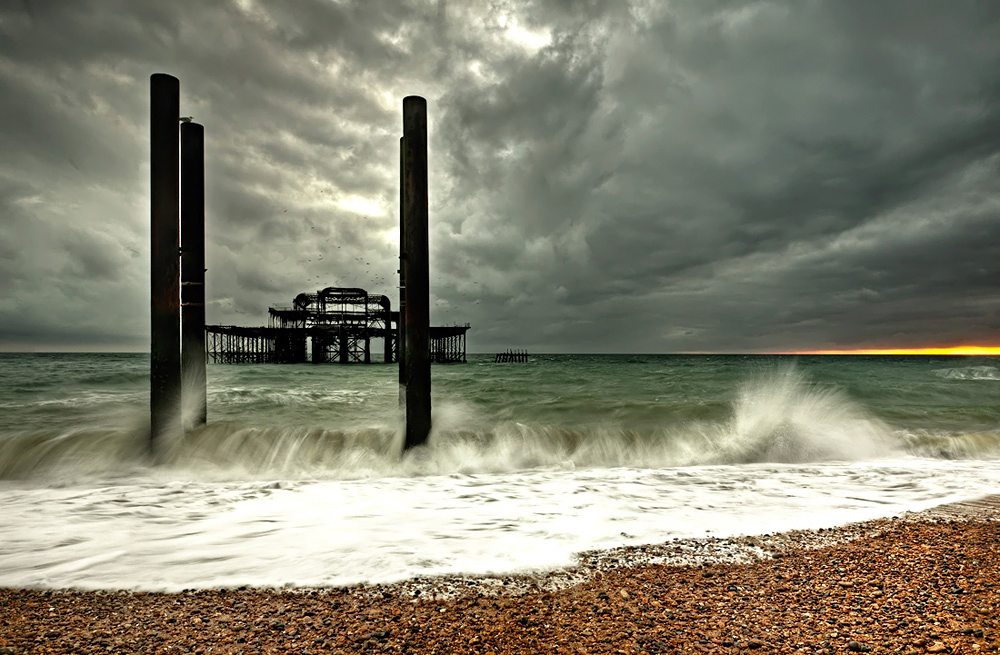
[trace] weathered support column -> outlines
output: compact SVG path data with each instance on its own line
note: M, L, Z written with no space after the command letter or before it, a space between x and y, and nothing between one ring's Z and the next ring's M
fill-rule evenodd
M384 321L384 330L383 334L384 342L384 363L392 363L392 342L393 334L391 322L391 302L388 297L384 297L382 301L382 306Z
M182 377L186 386L184 398L192 409L194 426L205 425L207 418L206 362L205 335L205 267L204 130L201 124L188 122L181 125L181 252Z
M431 387L429 323L428 198L427 135L426 100L418 96L409 96L403 99L403 139L404 195L403 201L405 256L404 260L406 305L405 309L406 369L405 450L426 443L431 427Z
M399 404L405 406L405 395L406 375L405 362L406 340L405 335L406 315L406 261L405 238L405 212L404 208L405 186L405 154L404 150L405 136L400 138L399 168L400 174L400 220L399 241L400 255L399 284L399 315L397 328L397 359L399 370Z
M150 77L150 155L151 267L150 436L150 449L155 457L160 441L180 431L181 356L179 278L179 80L173 76L157 73Z

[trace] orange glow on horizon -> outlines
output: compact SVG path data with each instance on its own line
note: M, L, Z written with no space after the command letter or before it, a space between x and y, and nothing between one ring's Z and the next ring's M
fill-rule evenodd
M960 346L913 348L861 349L828 350L796 351L788 354L811 355L945 355L968 356L1000 356L1000 346L990 346L960 345Z

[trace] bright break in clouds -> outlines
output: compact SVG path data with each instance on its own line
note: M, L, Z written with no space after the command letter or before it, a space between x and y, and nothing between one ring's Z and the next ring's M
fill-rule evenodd
M360 286L396 299L398 240L398 144L403 96L423 95L429 108L432 324L471 323L470 352L522 347L538 352L725 352L1000 342L1000 11L994 3L953 1L786 0L773 2L576 0L465 2L310 0L282 1L11 0L0 9L0 348L145 350L149 342L148 86L150 73L165 72L181 79L182 115L192 115L206 129L208 322L260 326L269 306L326 286Z

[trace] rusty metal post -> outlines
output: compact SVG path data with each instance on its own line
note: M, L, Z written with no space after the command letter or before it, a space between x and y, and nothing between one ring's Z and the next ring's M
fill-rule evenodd
M384 363L392 363L392 342L393 336L391 314L391 300L387 297L383 297L381 307L384 319L384 329L383 333L384 343Z
M405 177L404 144L406 138L401 136L400 141L399 163L400 181L400 218L399 241L400 254L399 283L399 303L397 347L397 359L399 370L399 402L401 406L405 406L405 387L406 381L405 358L406 342L405 338L406 282L405 220L404 213Z
M206 424L207 410L205 332L205 273L204 130L201 124L188 122L181 125L181 246L182 377L185 384L184 399L193 409L192 425L197 426Z
M405 450L426 443L431 427L431 387L429 323L428 198L427 133L426 100L418 96L406 96L403 101L404 224L406 305L405 309L406 369Z
M180 432L181 350L180 333L179 264L179 80L173 76L157 73L150 77L150 136L151 276L150 432L150 448L155 457L159 442L170 435Z

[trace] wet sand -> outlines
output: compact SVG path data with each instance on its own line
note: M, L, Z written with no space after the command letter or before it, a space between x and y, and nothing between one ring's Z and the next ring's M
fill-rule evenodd
M920 654L997 652L1000 642L1000 495L981 500L831 529L731 539L690 540L582 554L573 568L538 575L420 579L398 584L334 589L236 589L191 591L178 594L0 589L0 655L36 653L689 653L797 652L822 654L856 652Z

